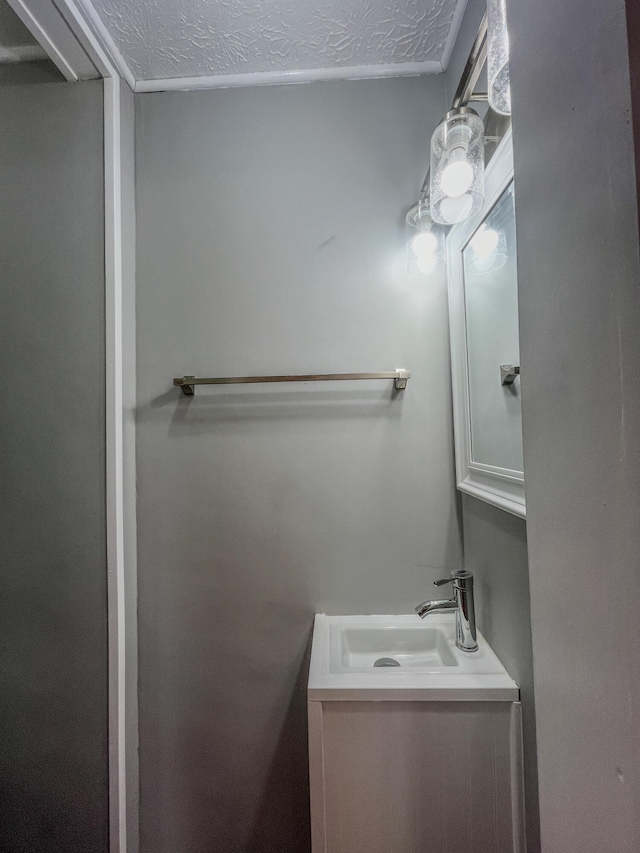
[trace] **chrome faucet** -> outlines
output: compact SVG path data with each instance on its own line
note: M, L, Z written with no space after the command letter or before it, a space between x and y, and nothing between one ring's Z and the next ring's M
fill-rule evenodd
M468 652L478 651L473 588L473 574L463 570L451 571L452 578L434 581L435 586L441 586L449 583L453 583L453 598L427 601L420 604L415 610L422 619L430 613L456 610L456 646L463 651Z

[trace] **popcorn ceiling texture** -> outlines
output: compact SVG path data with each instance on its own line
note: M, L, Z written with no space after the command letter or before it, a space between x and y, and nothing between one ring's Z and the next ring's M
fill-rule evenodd
M95 6L135 77L142 80L262 72L436 61L441 61L458 0L312 0L306 3L299 0L94 0Z

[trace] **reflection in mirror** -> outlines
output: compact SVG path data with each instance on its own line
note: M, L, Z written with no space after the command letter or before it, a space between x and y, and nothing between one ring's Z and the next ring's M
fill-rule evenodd
M471 430L471 462L523 473L522 424L519 376L512 384L501 384L500 365L519 365L518 313L517 288L515 208L512 182L468 241L463 252L464 285Z

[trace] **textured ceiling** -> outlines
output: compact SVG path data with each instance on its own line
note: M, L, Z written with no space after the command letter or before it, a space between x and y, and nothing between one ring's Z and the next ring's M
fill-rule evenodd
M456 6L463 6L466 0L93 0L94 6L133 74L137 80L232 75L254 72L289 72L302 70L394 65L408 63L439 63L443 60L452 23L457 23Z

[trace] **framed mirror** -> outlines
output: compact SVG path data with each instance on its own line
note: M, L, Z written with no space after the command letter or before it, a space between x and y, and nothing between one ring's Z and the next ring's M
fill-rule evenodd
M447 237L447 258L457 487L461 490L519 516L525 517L518 318L516 232L511 131L508 131L486 169L484 206L476 216L453 227Z

